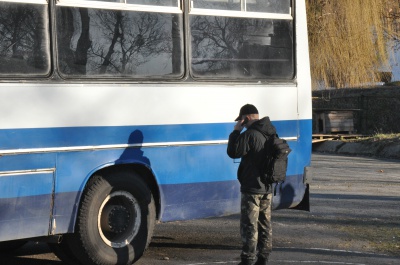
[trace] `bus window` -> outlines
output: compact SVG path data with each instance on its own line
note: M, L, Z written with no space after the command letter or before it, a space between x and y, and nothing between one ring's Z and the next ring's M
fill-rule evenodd
M194 78L217 79L237 79L242 80L265 79L291 80L294 75L294 60L293 20L290 14L276 14L241 11L237 12L222 11L196 10L194 3L190 16L191 46L191 74ZM286 11L290 11L290 1L282 1L286 6ZM265 4L266 11L270 11L267 4ZM203 1L213 3L217 1ZM277 11L284 11L281 7Z
M133 4L148 5L167 6L178 6L178 4L179 0L83 0L86 1L96 1L105 2L120 3Z
M6 2L0 1L0 77L40 77L47 76L50 71L50 45L48 15L48 7L45 0L41 1L32 1L35 3Z
M290 14L291 11L290 0L246 0L246 11L253 12L277 13L288 14Z
M195 0L193 1L192 2L193 8L211 9L226 10L235 10L240 11L241 9L241 1L239 0L233 0L229 1L225 0Z
M57 6L57 47L59 72L63 77L96 78L119 78L123 77L130 78L178 78L183 76L183 30L182 13L173 13L157 12L163 7L153 8L151 12L131 10L106 9L79 7ZM137 3L148 3L156 1L129 1Z
M166 6L178 6L178 4L179 0L126 0L126 3L129 4L138 4L149 5Z
M273 13L277 13L290 14L290 0L229 0L192 0L192 8L210 9L227 10L235 11L234 10L240 11L258 12Z

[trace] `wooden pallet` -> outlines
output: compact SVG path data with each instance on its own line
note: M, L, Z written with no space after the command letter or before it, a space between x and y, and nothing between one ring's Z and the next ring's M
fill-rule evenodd
M312 137L312 143L325 142L323 141L335 140L354 139L365 137L364 135L356 134L313 134Z

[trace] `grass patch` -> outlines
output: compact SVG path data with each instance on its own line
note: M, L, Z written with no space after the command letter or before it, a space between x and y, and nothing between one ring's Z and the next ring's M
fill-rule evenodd
M384 85L391 86L400 86L400 81L393 81L395 82L391 82Z
M385 142L389 143L394 142L392 143L399 142L400 142L400 133L384 134L383 134L380 133L365 137L361 137L354 139L348 139L343 141L350 142Z
M368 226L358 225L360 226L350 225L345 225L338 229L348 234L354 240L358 240L368 242L369 247L381 253L391 254L396 256L400 255L400 227L394 226L383 226L385 225Z

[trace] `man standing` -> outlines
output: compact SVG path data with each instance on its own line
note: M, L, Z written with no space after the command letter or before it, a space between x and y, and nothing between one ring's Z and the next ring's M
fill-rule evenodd
M276 134L275 128L270 122L269 117L259 118L258 110L254 105L246 104L240 110L239 116L236 119L237 123L229 137L227 152L230 158L242 158L238 170L238 177L241 187L241 212L240 229L243 245L241 255L241 261L240 265L265 265L268 261L269 255L272 250L272 233L271 220L272 188L271 184L265 183L262 174L261 165L262 165L268 150L264 150L265 141L268 140L268 136ZM243 128L248 129L242 133Z

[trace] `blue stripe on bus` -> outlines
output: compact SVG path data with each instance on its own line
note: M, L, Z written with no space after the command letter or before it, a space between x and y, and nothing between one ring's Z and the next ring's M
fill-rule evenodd
M44 154L8 155L0 157L0 171L6 171L48 168L56 168L57 192L66 192L81 191L84 186L84 179L92 172L100 167L117 163L139 163L144 164L153 170L160 185L167 184L178 184L200 182L227 181L235 178L237 166L240 160L232 160L226 154L226 145L212 145L208 146L178 146L150 148L138 148L118 149L77 152L48 153ZM293 151L289 157L288 175L294 175L302 174L305 166L310 165L311 151L311 121L299 122L301 134L297 141L290 141L289 143Z
M0 156L0 173L3 171L16 171L48 169L56 169L56 157L57 157L56 153L36 153L34 154L8 155Z
M193 124L171 125L122 126L90 127L41 128L17 129L0 129L0 150L36 148L65 147L105 145L120 144L127 144L169 142L192 141L226 140L233 127L234 123L218 123L216 124ZM298 120L292 120L288 121L273 121L281 137L293 137L298 135Z

